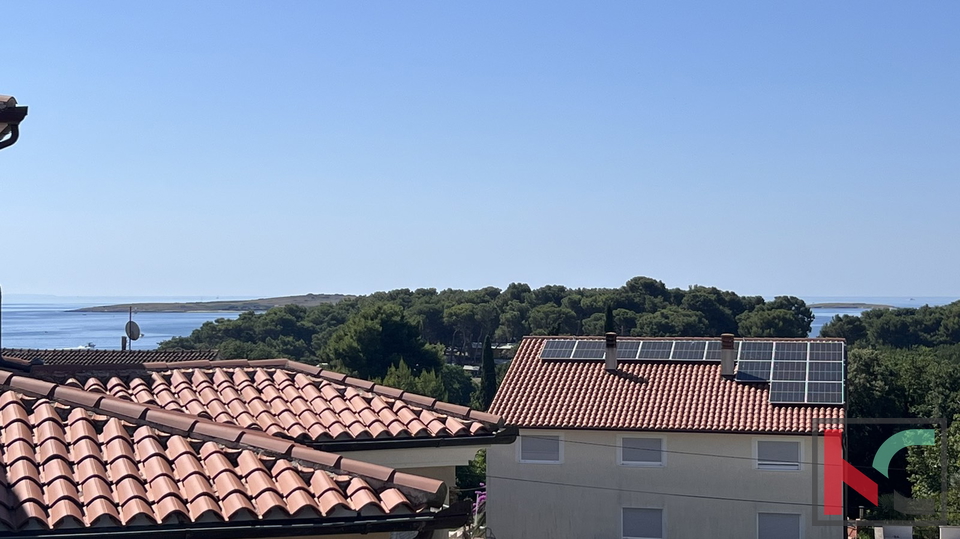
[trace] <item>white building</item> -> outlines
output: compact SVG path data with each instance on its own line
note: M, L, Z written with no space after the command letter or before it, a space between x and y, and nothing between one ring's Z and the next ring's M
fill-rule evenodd
M724 537L775 539L843 537L841 526L813 526L813 418L843 418L843 341L820 339L738 340L730 344L738 358L735 372L731 356L724 376L720 360L721 344L717 339L618 339L618 363L604 362L605 347L603 338L528 337L522 342L490 410L521 429L516 444L490 447L487 458L488 474L487 523L498 539L555 538L679 538ZM817 459L822 463L822 445Z

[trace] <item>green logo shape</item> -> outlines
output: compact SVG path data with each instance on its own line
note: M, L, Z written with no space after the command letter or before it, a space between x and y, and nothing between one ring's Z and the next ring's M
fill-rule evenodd
M936 441L935 430L931 429L910 429L895 434L886 440L877 451L873 461L873 467L889 479L889 466L892 459L897 452L907 447L914 446L930 446L935 445Z

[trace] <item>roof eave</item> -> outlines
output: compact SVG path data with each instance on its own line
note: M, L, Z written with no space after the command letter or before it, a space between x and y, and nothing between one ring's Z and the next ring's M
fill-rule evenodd
M471 513L471 501L465 501L453 504L436 512L411 513L407 515L359 516L349 519L338 519L325 522L318 519L281 519L275 520L185 524L168 527L157 525L140 526L127 528L71 528L56 530L20 531L0 534L5 538L59 539L64 538L83 539L136 537L148 532L152 539L194 539L202 534L205 539L251 539L376 533L380 532L454 529L465 525Z
M497 445L508 445L514 443L519 433L518 427L510 425L502 428L491 434L454 437L436 437L360 440L353 440L318 442L304 442L304 444L314 449L337 453L341 452L411 448L434 448Z

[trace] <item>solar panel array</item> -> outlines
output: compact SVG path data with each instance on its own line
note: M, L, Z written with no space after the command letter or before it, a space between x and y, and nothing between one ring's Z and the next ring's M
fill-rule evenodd
M661 360L684 361L720 361L720 340L651 340L635 341L617 341L617 360ZM605 341L599 340L552 339L546 341L540 355L541 359L554 360L602 360L605 356ZM739 348L739 341L735 344Z
M816 342L776 341L743 341L740 352L736 380L743 382L770 382L770 402L785 404L842 404L844 400L844 343L835 341Z
M838 341L763 341L737 340L735 344L737 363L736 380L745 383L770 383L770 402L781 404L826 404L835 405L844 403L844 372L845 344ZM720 340L631 340L617 342L617 360L706 361L720 361ZM539 357L548 360L603 360L605 355L605 342L601 340L552 339L546 341Z

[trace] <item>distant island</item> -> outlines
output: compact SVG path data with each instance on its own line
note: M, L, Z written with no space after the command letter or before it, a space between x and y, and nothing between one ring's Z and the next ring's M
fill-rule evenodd
M896 307L891 305L881 304L859 303L854 302L850 303L839 302L837 303L817 303L808 305L809 308L814 309L892 309Z
M154 312L171 313L194 312L231 312L264 311L274 307L289 305L298 305L304 307L312 307L324 304L336 303L355 296L337 294L308 294L304 295L266 298L245 300L169 303L134 303L89 307L73 310L69 312L127 312L131 307L138 312Z

